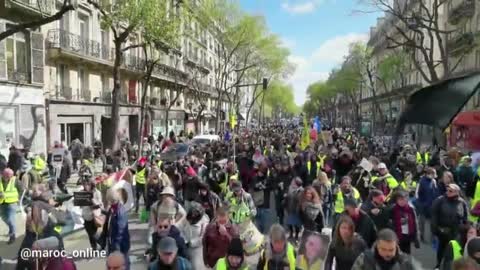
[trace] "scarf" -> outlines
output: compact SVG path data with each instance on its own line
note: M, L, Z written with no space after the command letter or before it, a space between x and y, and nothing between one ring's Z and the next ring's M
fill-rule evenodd
M413 210L410 206L406 205L407 206L402 207L397 204L393 207L393 221L394 229L397 235L399 236L400 240L405 240L404 237L412 238L415 233L416 229L415 219L415 215ZM402 234L402 223L401 221L404 216L408 219L408 235L406 235Z

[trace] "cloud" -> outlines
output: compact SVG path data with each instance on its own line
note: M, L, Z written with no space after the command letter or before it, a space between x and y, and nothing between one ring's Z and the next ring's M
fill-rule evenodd
M317 1L313 0L309 0L311 1L307 1L300 3L295 3L283 2L281 5L282 9L286 11L291 14L304 14L313 12L317 7L319 2L318 0Z
M361 41L366 42L368 38L367 34L354 33L350 33L345 35L335 37L326 41L322 44L315 50L313 54L313 58L317 61L330 63L335 64L341 63L344 57L348 54L350 43Z
M289 59L291 63L295 64L296 68L295 72L288 80L295 90L295 100L298 105L302 105L306 99L306 90L311 83L327 79L332 68L340 64L348 53L350 43L358 41L366 41L367 37L367 34L352 33L334 37L324 42L309 55L305 56L295 55L291 55Z

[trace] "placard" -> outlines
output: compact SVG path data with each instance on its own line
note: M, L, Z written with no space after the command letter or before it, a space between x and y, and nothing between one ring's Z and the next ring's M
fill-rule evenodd
M74 192L74 206L92 206L93 204L93 193L91 192L84 191L80 191L78 192Z

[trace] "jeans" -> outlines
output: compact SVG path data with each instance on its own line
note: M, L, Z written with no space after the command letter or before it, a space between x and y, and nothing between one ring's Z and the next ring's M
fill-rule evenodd
M422 238L425 242L427 242L426 231L425 233L425 228L429 226L430 222L430 218L427 218L424 214L420 214L419 217L419 224L420 234ZM432 241L433 237L433 236L430 230L430 241Z
M269 223L268 225L268 223L271 218L270 215L270 209L266 208L257 208L257 214L255 218L256 223L257 227L262 234L265 234L267 231Z
M330 222L331 210L330 205L326 205L324 204L322 208L324 216L324 227L329 227L333 224L330 224Z
M279 224L282 225L284 224L284 208L283 201L284 199L283 194L281 191L277 191L275 195L275 206L277 214Z
M0 204L0 212L2 220L5 222L8 227L9 231L9 236L15 236L16 230L15 232L16 222L16 217L17 203L10 203L12 204L2 203L4 204Z

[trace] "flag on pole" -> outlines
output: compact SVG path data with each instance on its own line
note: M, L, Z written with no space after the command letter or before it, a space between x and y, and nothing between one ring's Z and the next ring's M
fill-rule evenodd
M322 129L322 126L319 116L316 116L314 120L314 127L317 131L317 133L321 133Z
M237 122L236 115L233 113L231 113L230 116L230 126L232 130L234 129L237 124Z
M310 144L309 127L308 120L307 122L306 116L304 116L303 123L303 128L301 140L301 144L300 146L302 150L305 150Z

